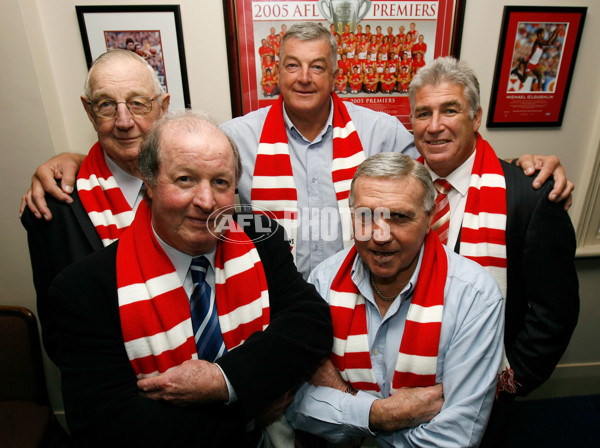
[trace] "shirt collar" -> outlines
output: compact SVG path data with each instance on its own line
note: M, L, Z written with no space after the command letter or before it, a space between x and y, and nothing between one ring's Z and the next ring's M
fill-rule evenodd
M126 172L120 167L103 151L105 160L108 168L115 180L130 207L133 209L143 184L142 180Z
M362 295L369 301L376 306L371 289L370 282L370 274L367 266L357 254L354 261L351 273L351 277L354 283L359 289ZM418 257L418 260L416 268L408 282L400 293L400 300L395 300L393 305L394 311L390 306L390 312L386 314L386 318L393 314L403 302L410 298L413 294L420 271L424 248L424 244L422 244Z
M466 196L469 188L471 175L473 168L476 151L473 151L469 158L447 176L445 178L461 196ZM425 165L430 173L433 181L434 181L440 178L425 162Z
M329 131L332 126L333 118L333 100L334 99L330 98L330 109L328 117L326 124L321 132L313 142L309 142L297 129L288 115L285 108L285 102L283 105L283 115L285 124L288 129L293 130L302 138L309 143L315 143L322 140L324 134Z
M190 267L192 259L203 254L208 260L214 272L214 264L216 252L216 247L207 253L194 256L188 255L169 245L159 237L153 227L152 228L153 232L158 242L172 263L181 282L183 284Z

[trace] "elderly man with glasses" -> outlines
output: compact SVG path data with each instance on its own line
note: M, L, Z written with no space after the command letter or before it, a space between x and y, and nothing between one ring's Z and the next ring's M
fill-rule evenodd
M134 53L124 50L114 50L100 56L91 67L85 85L85 93L81 100L87 114L97 133L98 139L89 152L79 171L71 203L60 202L48 195L46 199L53 216L53 221L38 220L28 209L21 218L27 232L40 320L44 322L49 286L56 275L73 262L106 246L118 239L121 233L130 225L142 196L142 184L137 164L142 138L148 133L155 121L167 111L170 98L164 91L152 67ZM46 347L53 342L49 338L44 338ZM47 328L43 327L45 337Z

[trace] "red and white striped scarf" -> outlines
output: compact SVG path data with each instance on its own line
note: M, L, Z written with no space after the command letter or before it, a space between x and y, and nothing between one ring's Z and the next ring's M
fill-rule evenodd
M436 379L437 359L442 321L444 298L444 290L448 268L447 255L435 231L430 231L425 240L424 253L418 278L407 316L392 384L392 394L402 387L413 387L434 385ZM357 252L354 246L347 255L331 285L330 303L334 334L334 341L331 358L344 380L350 382L355 389L380 392L371 364L367 327L365 300L352 280L351 273Z
M478 263L494 277L500 288L504 298L506 298L507 286L506 225L507 220L506 185L504 173L494 149L477 133L476 151L462 224L459 254ZM504 351L499 373L498 390L504 390L511 393L515 393L514 375ZM419 161L423 161L422 156Z
M294 179L283 112L283 101L281 95L277 102L273 104L268 114L261 134L252 182L251 195L251 203L255 212L260 213L267 210L272 218L276 218L286 231L291 244L294 257L296 247L298 211L297 194ZM357 132L344 104L335 93L332 93L333 105L333 148L332 177L338 203L338 209L341 216L342 236L345 247L351 243L351 225L348 199L351 181L358 165L366 158Z
M132 222L134 214L108 167L99 143L98 141L90 150L88 155L84 160L77 175L77 190L83 206L102 241L105 247L118 239L122 233Z
M493 275L499 285L504 297L506 297L507 285L506 228L507 217L506 194L506 184L503 171L499 160L492 147L478 133L474 165L470 180L470 184L463 218L459 253L464 256L478 263Z
M506 239L506 183L501 165L492 147L477 133L476 153L470 181L462 225L459 254L476 262L493 275L499 285L504 297L506 297L507 282ZM420 157L418 161L423 163L424 159Z
M139 206L135 219L127 232L121 236L117 253L117 282L120 318L126 350L137 378L154 376L167 371L190 359L198 359L192 326L189 299L170 260L156 239L151 226L151 212L145 200ZM269 325L270 315L268 289L263 266L255 246L243 231L232 221L235 227L227 231L225 240L218 242L215 260L215 294L220 326L225 344L229 351L241 344L253 333L264 330Z

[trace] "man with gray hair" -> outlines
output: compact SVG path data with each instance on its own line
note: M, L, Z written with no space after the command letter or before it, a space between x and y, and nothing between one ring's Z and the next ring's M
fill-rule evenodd
M241 171L238 153L233 143L208 117L187 111L171 113L157 122L142 145L138 165L146 187L146 200L141 202L132 223L117 242L65 268L50 287L46 320L56 342L48 353L61 370L66 419L77 446L223 446L257 447L262 427L279 417L291 399L291 392L331 349L332 334L329 310L313 286L307 283L296 269L281 226L266 217L253 214L244 217L233 215L235 191Z
M481 439L491 409L502 348L504 306L501 293L493 277L476 263L459 256L443 246L431 226L435 208L435 190L427 169L407 156L393 153L382 153L366 159L358 168L352 181L350 199L353 217L354 245L328 259L312 272L309 279L330 305L334 332L334 343L331 356L300 390L287 414L293 426L336 443L354 442L354 446L411 446L466 447L477 446Z
M137 159L142 139L157 119L167 112L170 97L163 89L153 68L133 52L125 50L113 50L98 57L90 68L85 84L85 92L80 100L97 134L98 141L91 148L78 173L74 191L69 204L56 200L48 193L47 198L48 205L54 219L50 221L37 219L29 209L22 215L22 222L27 231L32 268L37 297L37 308L45 337L46 323L45 318L48 288L56 275L73 262L102 248L117 240L133 219L135 211L143 196L141 192L142 182L137 165ZM45 347L52 343L50 338L44 337ZM60 187L55 183L54 188L60 191Z
M333 90L337 65L337 43L329 30L315 22L305 22L292 25L283 37L280 56L278 85L281 93L276 103L227 122L221 126L239 145L244 171L239 188L240 202L259 210L268 210L280 219L290 238L299 270L306 276L323 260L341 250L351 242L348 207L349 184L356 167L364 159L379 152L394 151L417 157L412 136L395 117L340 100Z
M497 397L482 446L503 446L507 435L510 407L515 396L524 396L539 386L549 377L566 349L576 324L579 310L578 282L574 261L576 242L570 218L560 203L549 202L547 193L552 189L552 182L548 182L538 191L531 187L531 179L515 166L498 159L490 144L478 133L482 117L479 94L479 83L472 69L465 62L449 58L439 58L418 72L408 88L416 146L439 191L433 227L440 235L440 239L454 251L479 263L495 277L506 300L505 334L504 343L506 355L501 366Z

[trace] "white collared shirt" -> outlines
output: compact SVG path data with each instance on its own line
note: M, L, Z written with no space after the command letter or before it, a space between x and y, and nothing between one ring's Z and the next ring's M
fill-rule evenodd
M138 209L137 208L143 197L142 186L144 181L126 172L103 151L105 160L108 168L124 196L127 202L134 212Z

